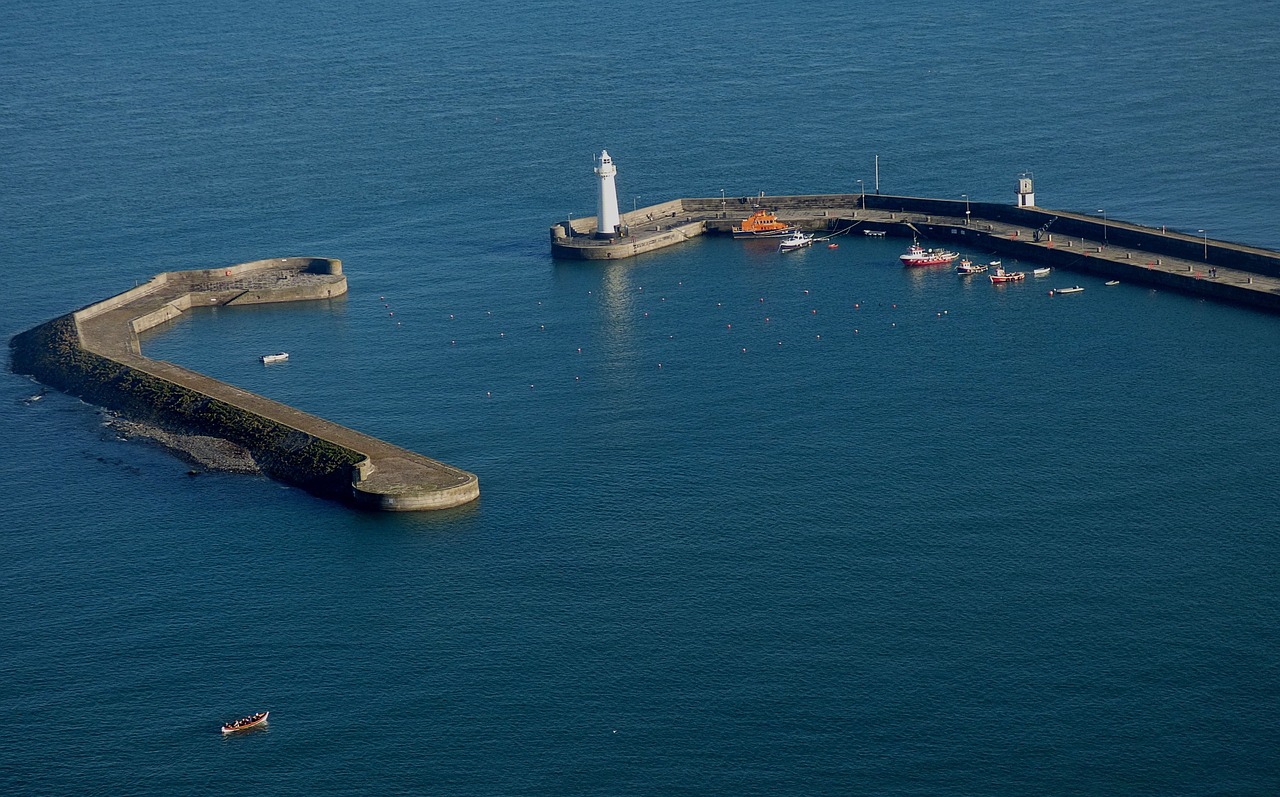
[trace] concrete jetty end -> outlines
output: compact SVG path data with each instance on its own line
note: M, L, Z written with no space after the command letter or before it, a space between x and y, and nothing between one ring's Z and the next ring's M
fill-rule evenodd
M220 437L248 449L266 474L314 493L366 508L385 511L415 511L452 508L479 498L478 480L475 475L178 366L142 356L138 335L197 306L229 306L332 298L346 294L347 285L340 260L296 257L256 261L220 268L161 273L142 285L14 336L11 342L13 370L129 417L173 431Z
M613 236L600 237L594 216L560 222L550 228L551 254L558 259L617 260L675 245L704 234L727 234L760 207L774 211L779 219L807 231L835 235L859 235L865 230L973 247L1012 258L1143 284L1280 313L1280 252L1209 238L1203 233L1194 234L1144 226L1112 218L1042 208L973 201L855 193L849 194L682 198L621 214Z

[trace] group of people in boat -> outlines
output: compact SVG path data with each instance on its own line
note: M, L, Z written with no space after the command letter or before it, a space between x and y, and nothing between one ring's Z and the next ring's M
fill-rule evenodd
M256 714L248 716L227 724L223 727L227 729L236 729L246 727L254 724L260 721L267 715L264 711Z

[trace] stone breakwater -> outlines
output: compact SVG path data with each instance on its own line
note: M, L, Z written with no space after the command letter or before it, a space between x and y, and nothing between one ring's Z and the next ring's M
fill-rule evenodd
M771 209L780 219L805 230L829 235L846 234L859 235L864 230L972 247L1008 257L1176 291L1280 314L1280 252L1178 231L1153 228L1116 219L1037 207L1019 207L998 203L858 193L854 194L681 198L621 214L622 231L614 237L595 237L596 218L588 216L557 223L549 229L552 256L559 258L595 260L623 259L678 244L704 234L727 235L757 208Z
M478 498L479 490L475 475L169 363L144 358L137 334L174 318L194 306L222 306L334 298L348 289L340 261L320 258L285 258L251 262L218 269L166 272L130 290L19 334L11 342L13 370L117 412L129 420L155 426L173 435L214 437L244 448L265 474L315 493L363 507L387 511L413 511L456 507Z

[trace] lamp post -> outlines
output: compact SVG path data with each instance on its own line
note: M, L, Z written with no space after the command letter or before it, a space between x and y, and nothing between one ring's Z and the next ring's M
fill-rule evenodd
M638 196L634 196L633 199L633 214L636 212L638 199L641 198Z
M965 201L965 223L968 227L970 223L970 208L969 199L967 194L961 194Z
M861 209L865 210L865 193L864 182L862 179L858 179L857 182L859 186L860 201L860 205Z
M1203 229L1199 229L1198 231L1203 237L1204 255L1204 259L1207 263L1207 231Z
M1103 223L1104 239L1104 245L1108 244L1107 219L1106 212L1104 209L1100 209L1097 211L1103 215L1104 225Z

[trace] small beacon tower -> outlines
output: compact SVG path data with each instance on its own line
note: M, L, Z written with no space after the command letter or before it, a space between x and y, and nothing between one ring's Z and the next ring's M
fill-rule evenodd
M602 150L599 160L599 165L593 170L600 178L596 238L612 238L617 234L620 224L620 219L614 178L617 171L607 150Z
M1023 173L1018 179L1016 199L1017 197L1017 207L1035 207L1035 197L1032 178L1028 173Z

